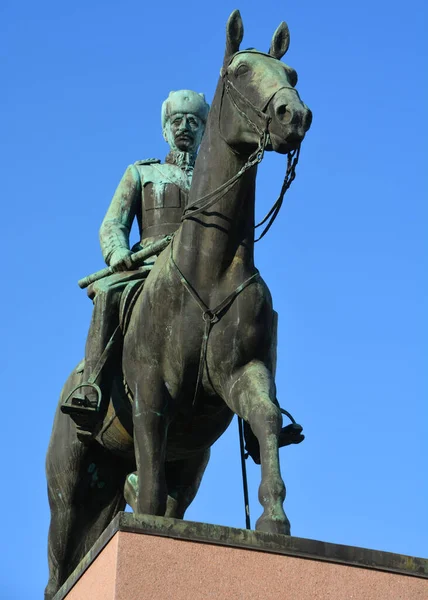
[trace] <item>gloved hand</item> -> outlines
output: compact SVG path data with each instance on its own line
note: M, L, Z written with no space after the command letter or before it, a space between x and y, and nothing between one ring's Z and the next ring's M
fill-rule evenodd
M114 272L118 272L132 269L133 265L130 259L130 257L132 254L131 250L124 248L117 248L113 253L110 260L110 266Z

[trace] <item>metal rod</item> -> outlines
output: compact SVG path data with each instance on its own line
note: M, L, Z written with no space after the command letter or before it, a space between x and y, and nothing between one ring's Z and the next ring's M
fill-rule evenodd
M154 242L145 248L131 255L130 256L130 260L135 267L137 267L146 259L164 250L170 242L173 236L166 236L166 237ZM79 280L78 284L81 289L88 287L92 283L108 276L114 273L113 269L111 267L107 267ZM151 271L151 267L147 267L147 272Z
M238 424L240 447L241 463L243 484L243 488L245 509L245 514L246 528L251 529L248 489L247 477L245 459L244 437L243 432L243 423L242 419L238 415Z

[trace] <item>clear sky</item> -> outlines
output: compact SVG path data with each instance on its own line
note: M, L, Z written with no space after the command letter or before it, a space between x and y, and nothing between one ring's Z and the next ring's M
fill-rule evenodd
M256 247L256 263L271 289L279 320L278 390L280 402L303 424L307 438L302 445L281 450L282 470L287 489L286 510L296 536L421 556L428 555L427 283L427 156L426 3L422 0L395 1L252 2L144 2L100 0L66 2L5 0L0 8L1 80L2 258L2 459L0 597L5 600L38 600L47 580L46 541L49 518L43 465L54 412L63 381L82 356L92 305L75 282L103 266L97 231L115 188L128 164L152 156L163 159L168 149L161 135L160 106L171 89L191 88L204 93L211 102L222 60L226 18L235 7L241 9L245 30L243 46L267 51L273 32L282 19L289 23L292 44L284 60L298 71L300 95L312 110L315 119L304 143L296 177L280 215L268 236ZM244 527L236 421L216 445L198 497L187 513L188 519ZM268 154L258 177L257 212L263 215L277 196L284 172L285 158ZM253 523L260 512L257 496L260 468L249 465Z

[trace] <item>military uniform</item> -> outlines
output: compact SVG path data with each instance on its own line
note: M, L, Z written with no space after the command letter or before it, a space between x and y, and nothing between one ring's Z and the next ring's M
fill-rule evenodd
M192 166L179 167L174 164L168 163L160 164L159 160L152 159L144 161L139 161L128 167L115 193L100 230L100 241L103 254L108 265L115 250L122 248L129 248L129 234L133 219L137 218L141 241L143 246L175 231L179 225L190 186L193 170Z
M128 167L116 191L100 229L100 243L106 263L110 263L111 258L117 249L129 249L129 235L133 220L137 220L140 236L140 241L133 250L138 250L176 231L180 224L191 182L193 168L189 166L182 168L170 163L160 164L159 160L151 159L144 161L139 161ZM147 275L147 270L140 269L119 272L93 283L88 289L88 294L94 301L94 308L85 351L85 381L94 370L108 342L119 323L119 304L125 288L132 282L144 279ZM99 382L101 389L103 385Z

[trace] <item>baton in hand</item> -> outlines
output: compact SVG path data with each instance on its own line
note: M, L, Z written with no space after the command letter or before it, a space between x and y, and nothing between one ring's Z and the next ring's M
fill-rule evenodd
M173 236L167 236L153 243L139 251L129 256L129 259L133 266L137 267L145 260L150 257L159 253L167 247ZM87 287L92 283L113 274L114 270L110 267L107 267L83 278L78 281L79 288L83 289Z

